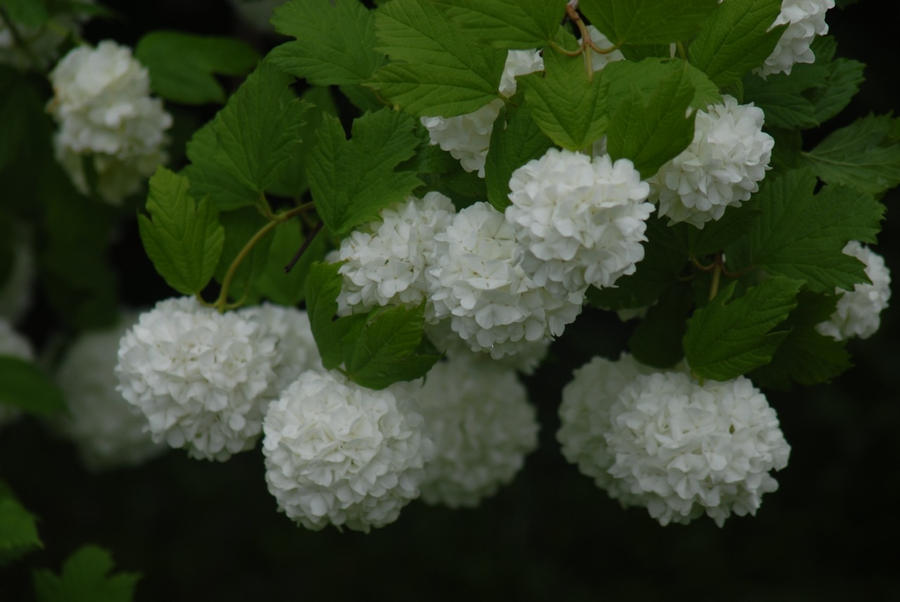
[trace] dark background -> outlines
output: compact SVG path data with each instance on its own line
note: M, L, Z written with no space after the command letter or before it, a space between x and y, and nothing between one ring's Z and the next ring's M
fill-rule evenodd
M767 496L756 518L731 518L721 530L705 517L688 526L661 527L641 509L623 510L563 459L555 439L560 392L572 369L598 353L614 357L623 346L628 332L602 312L586 312L553 348L550 360L527 382L542 424L541 445L513 484L475 510L452 511L413 502L394 524L366 535L330 529L316 533L295 526L277 510L263 479L262 457L257 451L239 455L225 464L192 461L176 450L140 468L95 475L83 471L70 444L56 439L36 421L26 420L0 433L0 475L37 516L45 548L0 572L0 601L31 600L30 569L58 566L66 556L88 541L111 548L119 568L142 572L137 601L218 600L454 600L459 598L519 600L676 599L707 600L900 600L897 543L900 536L900 405L897 401L900 355L897 311L887 311L877 336L850 344L857 367L830 385L769 395L792 449L789 467L777 474L781 489ZM838 54L868 63L867 80L854 102L828 129L808 136L807 143L867 112L885 113L896 108L896 62L900 47L889 3L870 0L828 14L831 30L839 42ZM202 33L244 34L264 51L274 42L241 28L225 1L131 1L105 2L120 12L120 21L94 23L84 32L91 42L110 37L131 45L148 29L173 28ZM136 306L168 295L141 252L136 232L128 232L114 253L120 272L123 297ZM900 275L900 225L893 214L897 192L887 195L888 216L878 249ZM196 114L201 123L213 110Z

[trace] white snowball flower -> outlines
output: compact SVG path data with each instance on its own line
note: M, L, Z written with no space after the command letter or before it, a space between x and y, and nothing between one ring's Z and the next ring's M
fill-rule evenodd
M163 147L167 141L164 131L172 125L172 118L163 108L161 100L150 97L148 71L132 56L131 49L108 40L93 48L82 46L70 51L49 74L55 94L47 108L61 125L53 140L57 158L70 174L77 188L87 193L87 182L81 164L81 157L87 154L92 160L99 179L98 192L109 203L119 203L124 196L135 191L165 158Z
M790 449L782 434L776 414L760 391L745 377L725 382L708 381L701 386L683 372L667 372L639 376L623 389L609 410L610 431L606 434L607 451L614 459L607 473L619 482L611 494L623 490L643 501L651 516L664 525L673 522L686 523L706 512L720 527L732 513L737 515L756 514L763 494L776 490L778 485L769 472L787 466ZM622 502L635 504L633 497Z
M479 177L484 177L484 166L494 122L503 106L503 101L498 98L471 113L451 117L429 116L422 117L420 121L428 131L431 144L438 145L461 163L464 170L471 172L477 172ZM514 95L517 87L516 76L543 70L543 60L538 50L509 50L498 90L506 98Z
M451 507L474 507L484 498L495 494L499 487L511 481L523 466L525 456L536 448L538 427L534 408L527 402L527 392L512 370L470 354L435 364L421 385L413 385L410 390L425 421L425 427L435 445L436 457L425 466L426 475L421 485L422 497L428 504L444 504Z
M34 358L32 346L29 341L16 332L8 321L4 318L0 317L0 356L11 356L30 361ZM0 426L7 424L16 418L20 415L20 411L14 407L4 404L0 404Z
M646 222L654 206L646 201L650 186L641 180L630 159L620 159L614 162L607 154L593 159L581 153L551 148L541 158L530 161L513 172L509 184L511 205L506 208L505 217L515 228L517 242L524 248L523 267L538 285L550 287L557 295L568 294L577 302L589 285L611 287L620 276L634 273L637 263L643 258Z
M140 464L165 450L165 446L152 440L146 419L143 414L127 402L117 390L117 380L115 369L120 338L134 323L136 316L127 316L113 329L83 334L71 345L56 372L56 380L64 394L69 413L60 420L59 427L76 445L85 464L93 471Z
M437 192L429 192L421 200L411 196L404 203L383 210L377 220L354 231L341 241L340 249L329 259L343 262L339 271L343 277L342 289L338 297L338 314L343 315L364 312L378 306L397 304L417 305L427 298L427 285L425 271L434 254L435 234L446 229L452 220L455 209L449 198ZM426 304L426 315L430 318L433 312L430 304Z
M411 401L391 390L373 391L351 383L335 372L310 372L303 373L276 401L270 404L265 416L263 445L268 489L276 499L278 506L289 518L310 529L320 530L329 524L367 532L373 527L381 527L396 520L402 507L419 495L419 484L424 474L423 467L433 454L433 444L425 433L421 415L415 411Z
M770 56L756 72L763 76L779 73L790 74L794 63L814 63L815 56L810 46L816 35L827 35L828 27L825 19L827 11L835 6L834 0L783 0L780 13L772 26L788 25Z
M852 291L835 289L839 297L835 311L828 320L817 325L817 330L822 334L840 341L853 337L868 338L876 332L880 325L880 313L889 306L891 275L882 257L857 241L851 241L843 248L843 253L857 258L865 264L865 272L872 284L860 283L855 285Z
M246 319L234 312L220 314L213 308L202 306L192 296L161 301L151 311L141 314L137 323L121 338L116 369L119 380L119 390L128 402L137 407L147 418L154 441L164 441L171 447L184 447L192 458L225 461L233 454L251 448L261 431L263 396L276 378L272 368L277 358L277 339L264 324Z
M0 282L0 317L6 318L13 322L17 322L27 310L32 298L32 286L35 270L35 256L26 237L18 237L14 246L14 253L13 262L5 281Z
M305 371L312 370L323 370L321 359L311 328L309 318L306 311L269 303L264 303L258 306L249 307L239 310L239 315L246 320L260 324L272 335L276 337L277 354L272 364L275 377L268 390L268 396L275 398Z
M574 371L572 380L563 389L559 413L561 425L556 437L561 445L562 453L569 462L577 465L580 471L594 480L597 486L607 491L610 496L625 503L639 503L639 498L630 494L608 471L616 459L606 444L605 435L611 431L609 411L623 389L640 375L652 373L652 369L640 363L627 353L623 353L617 361L611 361L599 356Z
M693 141L684 151L665 164L649 180L651 187L651 199L658 198L660 215L668 216L670 223L686 221L701 229L706 222L720 219L728 206L739 206L758 190L759 182L765 177L774 144L773 138L762 131L764 119L763 111L751 104L741 105L731 96L723 95L723 103L709 106L706 111L697 111Z
M455 215L452 223L445 231L436 234L435 263L428 271L436 319L450 317L450 326L469 346L472 351L489 351L495 359L518 353L524 344L547 340L562 333L566 324L572 322L581 310L581 303L568 298L556 296L529 278L517 260L518 249L512 225L490 205L482 202L473 204Z

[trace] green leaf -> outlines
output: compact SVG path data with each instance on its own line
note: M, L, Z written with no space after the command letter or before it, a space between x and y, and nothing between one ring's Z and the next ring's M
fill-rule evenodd
M259 55L251 46L237 39L219 36L206 36L175 31L155 31L146 34L139 40L135 50L135 57L149 69L152 90L158 95L175 102L186 104L224 103L227 94L213 74L237 76L243 75L251 71L260 59Z
M452 20L478 39L488 42L493 46L512 49L530 49L547 45L554 37L565 14L566 0L437 0L437 4L447 6Z
M214 273L215 279L222 284L232 263L248 242L268 221L254 208L243 208L233 211L219 213L219 219L224 231L224 242L220 258ZM255 280L266 264L273 235L269 234L258 241L243 259L235 271L229 289L229 297L234 300L241 299L255 286ZM255 298L251 296L247 299L252 302Z
M0 355L0 405L14 407L33 414L47 416L64 410L66 406L62 393L49 376L33 362L17 357L5 355Z
M771 363L756 370L751 375L752 380L760 386L782 389L789 389L792 382L807 386L830 381L851 367L850 357L844 347L843 343L822 335L816 329L816 325L829 319L835 308L837 297L801 292L798 298L799 302L784 325L792 330L775 352Z
M7 485L0 480L0 566L23 556L33 550L43 548L43 544L37 530L35 517L24 508Z
M367 85L377 90L393 103L416 116L430 115L447 117L472 112L499 97L498 87L506 57L505 51L480 44L450 21L448 16L441 12L436 5L426 0L393 0L376 11L376 26L379 49L389 54L393 62L378 70Z
M699 229L690 224L683 223L673 227L682 232L688 252L695 257L698 258L720 252L751 229L760 212L755 202L748 202L739 207L728 207L720 220L706 223L703 229Z
M340 265L315 262L310 268L306 281L305 299L312 331L325 369L334 369L339 367L343 359L342 339L351 326L366 318L366 313L333 320L337 310L337 300L342 284L342 277L338 272Z
M802 154L804 164L809 165L820 179L830 184L842 184L873 195L878 195L900 184L900 139L891 133L892 128L896 128L898 120L888 115L870 115L856 121L850 125L834 132L812 150Z
M225 238L224 230L210 201L205 199L198 203L189 193L190 182L186 178L160 166L150 181L150 188L146 208L152 218L139 215L139 230L144 247L156 270L172 288L184 294L196 294L204 288L212 276L221 255Z
M797 303L796 298L802 282L781 278L772 278L748 289L744 295L732 300L736 282L732 282L727 288L723 290L705 307L698 309L688 321L687 330L683 342L686 359L693 373L699 377L717 380L729 380L770 362L777 348L788 334L787 330L772 331L774 327L786 319Z
M703 71L720 87L725 87L740 80L744 73L763 64L774 48L784 31L785 25L770 29L780 12L782 0L729 0L718 6L689 47L688 54L690 62Z
M687 318L693 305L693 292L689 286L681 284L670 289L663 294L655 305L651 306L628 340L628 348L637 360L644 364L659 368L670 368L683 359L682 339L685 333Z
M509 179L514 171L529 161L540 157L552 146L552 142L541 130L533 120L527 106L509 108L499 116L497 124L505 123L505 127L494 126L492 133L490 147L485 163L485 180L487 187L487 199L497 210L502 211L510 204L508 197L509 191Z
M364 82L384 61L384 55L375 51L375 15L357 0L292 0L275 9L272 20L276 31L297 38L275 48L270 55L271 61L281 69L316 85L344 85Z
M382 389L398 381L407 381L424 376L435 362L440 358L440 354L419 354L418 350L423 340L424 314L424 304L412 308L397 306L378 308L372 311L357 333L352 337L345 337L345 363L349 377L358 384L373 389Z
M804 282L814 292L831 292L837 287L849 290L857 283L867 281L862 262L841 252L848 241L875 242L885 207L869 195L840 186L828 186L814 196L815 176L804 170L795 170L779 176L767 178L754 201L760 212L747 235L726 249L729 270L738 271L754 268L771 275L780 275Z
M296 305L304 299L306 280L312 263L323 259L327 251L327 239L321 231L317 234L304 252L302 257L289 272L285 273L284 268L304 243L300 225L294 222L288 222L277 227L273 236L266 261L255 283L257 293L277 303L288 306Z
M307 105L303 105L290 89L291 77L264 61L245 81L211 123L198 130L187 146L187 153L192 164L186 172L196 193L200 196L209 195L213 203L220 209L226 210L254 204L261 193L281 180L283 170L292 167L291 158L298 151L301 141L300 134Z
M29 28L38 28L45 24L49 18L49 14L43 1L37 0L0 0L0 8L4 9L12 20L19 26L23 26Z
M356 226L376 218L381 209L402 200L421 183L412 171L394 171L398 165L413 156L419 141L414 132L415 123L411 117L385 109L376 113L367 114L354 121L351 140L345 140L343 127L337 118L326 116L317 134L317 145L311 155L307 168L307 177L318 214L331 232L338 236L343 236Z
M610 123L607 133L607 148L612 159L629 158L644 178L652 176L664 163L684 150L693 139L695 111L686 116L695 94L693 80L688 74L688 65L681 60L663 61L656 59L646 59L638 63L618 62L608 65L603 72L604 81L609 81L609 104Z
M668 43L692 38L703 22L709 18L718 5L716 0L580 0L578 9L587 16L591 23L615 44L643 45Z
M545 68L544 73L533 73L519 78L519 84L524 91L527 105L536 124L555 144L571 150L585 150L605 133L609 121L603 89L603 78L595 72L589 79L581 57L568 57L554 51L544 56Z
M110 552L93 545L86 545L74 552L65 562L59 576L46 569L34 570L33 581L38 602L131 602L136 584L140 577L140 574L122 572L110 575L114 565Z

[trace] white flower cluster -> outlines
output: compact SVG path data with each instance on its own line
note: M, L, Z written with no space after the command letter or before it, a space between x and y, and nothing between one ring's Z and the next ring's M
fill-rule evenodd
M780 13L772 26L788 25L773 51L756 72L763 76L779 73L790 74L794 64L815 62L815 56L810 46L816 35L826 35L829 29L825 19L827 11L835 6L834 0L783 0Z
M855 257L865 264L865 272L872 284L859 283L855 285L853 291L835 290L839 297L835 311L828 320L817 325L817 330L822 334L840 341L854 337L867 338L874 334L880 326L880 313L888 307L891 295L891 274L882 257L857 241L850 241L843 250L844 254Z
M273 368L276 363L278 339L263 324L243 317L235 312L221 314L190 297L162 300L149 312L141 314L138 322L121 338L116 369L120 384L118 389L127 401L139 409L149 422L149 429L155 441L164 441L173 448L185 447L191 457L224 461L233 454L251 448L260 433L263 409L259 401L276 379Z
M541 158L530 161L513 172L509 182L511 204L505 211L506 220L514 226L516 240L523 249L523 268L537 284L580 304L587 286L611 287L620 276L633 273L637 262L643 259L646 222L654 206L646 201L650 188L627 158L612 161L608 155L591 158L581 153L551 148Z
M478 173L479 177L484 177L484 167L490 141L493 125L504 102L498 98L471 113L450 117L430 116L422 117L421 122L429 132L431 145L438 145L458 160L466 171ZM538 50L510 50L508 54L499 86L500 95L510 98L516 91L516 76L543 70L543 60Z
M108 330L84 334L71 345L56 372L56 380L64 394L69 412L59 423L59 427L75 443L86 466L93 470L100 470L139 464L162 452L166 447L153 441L143 414L127 402L118 391L115 370L119 340L135 321L136 316L128 316L116 327Z
M450 199L438 192L429 192L421 199L412 197L400 205L383 210L377 220L354 231L341 241L340 248L328 259L345 262L339 268L344 280L338 300L338 314L343 315L367 311L374 307L392 304L406 304L417 305L427 298L426 268L434 253L435 234L447 228L452 220L455 209ZM426 312L431 316L433 307L427 303Z
M77 188L84 193L88 193L88 184L82 163L84 157L91 158L97 177L97 191L105 201L115 204L138 190L141 184L166 159L163 147L167 141L164 131L172 125L172 118L163 108L161 100L150 97L148 72L133 56L129 48L108 40L102 42L95 48L81 46L68 53L51 72L50 78L55 94L48 108L61 126L54 139L57 158L69 173Z
M330 523L365 532L395 521L402 507L419 495L419 485L424 475L423 467L433 454L433 443L424 433L421 415L414 410L411 402L400 393L404 389L376 391L365 389L347 381L337 373L320 373L310 371L303 374L269 407L265 417L263 447L268 488L288 517L310 529L320 530Z
M768 472L786 467L790 449L781 432L777 416L762 393L743 377L725 382L709 381L700 385L687 374L677 371L650 373L626 359L621 374L616 374L617 364L596 361L576 373L576 380L567 386L560 414L563 426L558 434L567 458L578 463L580 469L625 506L642 505L663 525L673 522L686 523L706 512L720 527L730 515L754 514L760 505L762 495L777 489L777 483Z
M456 214L451 225L445 231L435 234L436 242L434 264L428 271L431 298L437 319L449 317L451 329L475 351L489 351L494 358L517 354L525 345L560 335L568 323L572 322L581 310L581 304L567 298L555 296L528 276L521 265L513 226L501 214L484 202L471 205Z
M741 105L731 96L723 95L723 103L709 106L706 110L697 112L693 141L685 150L662 166L649 181L651 188L651 199L659 199L659 214L667 216L671 223L686 221L701 229L706 222L720 219L728 206L739 206L756 191L769 166L774 139L763 131L764 112L751 104Z
M11 356L30 361L34 358L31 343L15 331L9 321L4 318L0 317L0 356ZM21 414L18 410L5 404L0 404L0 426L4 425L10 422Z
M422 499L431 504L444 504L451 507L467 506L474 507L484 498L493 495L501 485L510 482L522 467L525 456L536 448L538 427L534 409L527 401L527 392L511 370L497 363L469 354L436 364L428 374L423 385L412 384L408 387L425 421L425 428L435 445L436 457L425 466L425 478L421 485Z

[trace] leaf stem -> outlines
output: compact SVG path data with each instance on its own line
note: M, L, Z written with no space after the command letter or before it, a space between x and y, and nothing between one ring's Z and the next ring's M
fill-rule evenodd
M721 276L723 269L720 255L715 262L709 296L709 300L712 301L717 296L719 288Z

